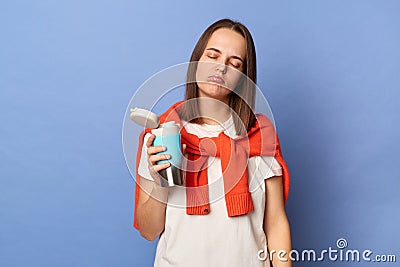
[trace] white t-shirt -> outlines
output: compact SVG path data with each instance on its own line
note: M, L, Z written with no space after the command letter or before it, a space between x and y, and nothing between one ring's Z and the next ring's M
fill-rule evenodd
M270 266L268 261L260 261L258 251L267 249L266 238L263 228L265 203L265 186L264 179L274 176L282 175L281 167L274 157L256 156L250 158L248 162L249 182L249 189L251 193L255 210L245 215L233 217L228 216L225 202L221 163L219 158L212 157L208 158L208 177L210 208L210 213L206 215L186 215L186 191L184 187L175 186L170 188L166 210L165 230L160 236L157 247L154 266L160 267L253 267ZM196 135L200 138L205 137L216 137L222 131L232 138L237 137L232 117L221 125L215 125L186 123L184 126L187 132ZM148 169L147 147L143 144L142 155L138 170L140 176L153 181ZM144 144L146 144L149 134L145 136Z

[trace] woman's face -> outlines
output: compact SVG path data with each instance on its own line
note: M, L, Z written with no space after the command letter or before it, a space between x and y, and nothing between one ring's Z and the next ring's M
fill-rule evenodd
M199 61L196 74L196 80L199 88L198 97L208 97L216 99L226 103L228 102L228 96L236 87L240 79L243 75L242 73L245 66L246 58L246 41L244 37L237 32L226 28L220 28L212 34Z

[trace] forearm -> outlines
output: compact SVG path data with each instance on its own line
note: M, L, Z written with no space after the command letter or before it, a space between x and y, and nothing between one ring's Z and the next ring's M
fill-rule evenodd
M291 242L290 227L286 215L279 217L269 224L267 224L266 231L268 245L269 255L271 257L272 261L274 267L285 267L292 266L292 263L290 259L289 254L291 250ZM279 251L284 251L285 253L281 252Z
M148 240L155 240L163 231L165 226L165 222L166 206L168 195L168 189L159 187L160 186L154 186L151 193L151 196L137 208L137 221L139 229L141 235Z

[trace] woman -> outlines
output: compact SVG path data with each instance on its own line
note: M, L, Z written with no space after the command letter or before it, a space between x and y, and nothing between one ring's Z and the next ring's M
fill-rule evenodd
M227 19L223 19L216 22L207 28L198 41L190 59L191 63L188 70L185 101L173 105L161 118L163 122L172 120L181 122L183 147L187 155L186 190L177 187L167 188L159 186L159 176L156 172L169 167L169 162L157 165L158 161L168 159L169 155L157 153L164 151L165 147L153 146L154 135L147 133L139 139L144 144L139 148L137 167L138 180L140 184L136 191L135 226L146 239L153 240L160 236L158 243L154 266L241 266L269 266L269 259L265 260L268 246L274 267L292 266L288 255L291 249L290 230L284 207L289 187L289 174L280 152L279 142L271 124L265 116L255 115L252 111L255 102L256 58L254 44L250 33L246 27L240 23ZM184 208L171 204L177 199L184 200ZM287 254L274 254L283 249Z

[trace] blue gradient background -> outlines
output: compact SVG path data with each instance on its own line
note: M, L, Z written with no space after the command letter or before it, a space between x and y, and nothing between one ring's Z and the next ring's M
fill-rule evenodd
M204 1L195 3L172 1L56 1L15 1L0 2L0 266L152 266L156 242L145 241L132 226L133 214L134 183L124 161L121 142L121 128L126 107L135 90L150 76L168 66L187 61L198 38L204 29L217 19L228 17L242 21L253 33L258 54L258 84L266 96L273 110L284 153L292 175L292 187L287 209L292 231L293 248L322 250L334 245L339 237L346 238L350 249L370 249L376 254L396 254L399 262L400 244L397 228L400 223L399 158L400 36L400 1L373 1L260 1L249 5L241 1ZM367 263L326 262L303 262L294 266L363 266ZM368 263L368 266L393 266L397 264Z

